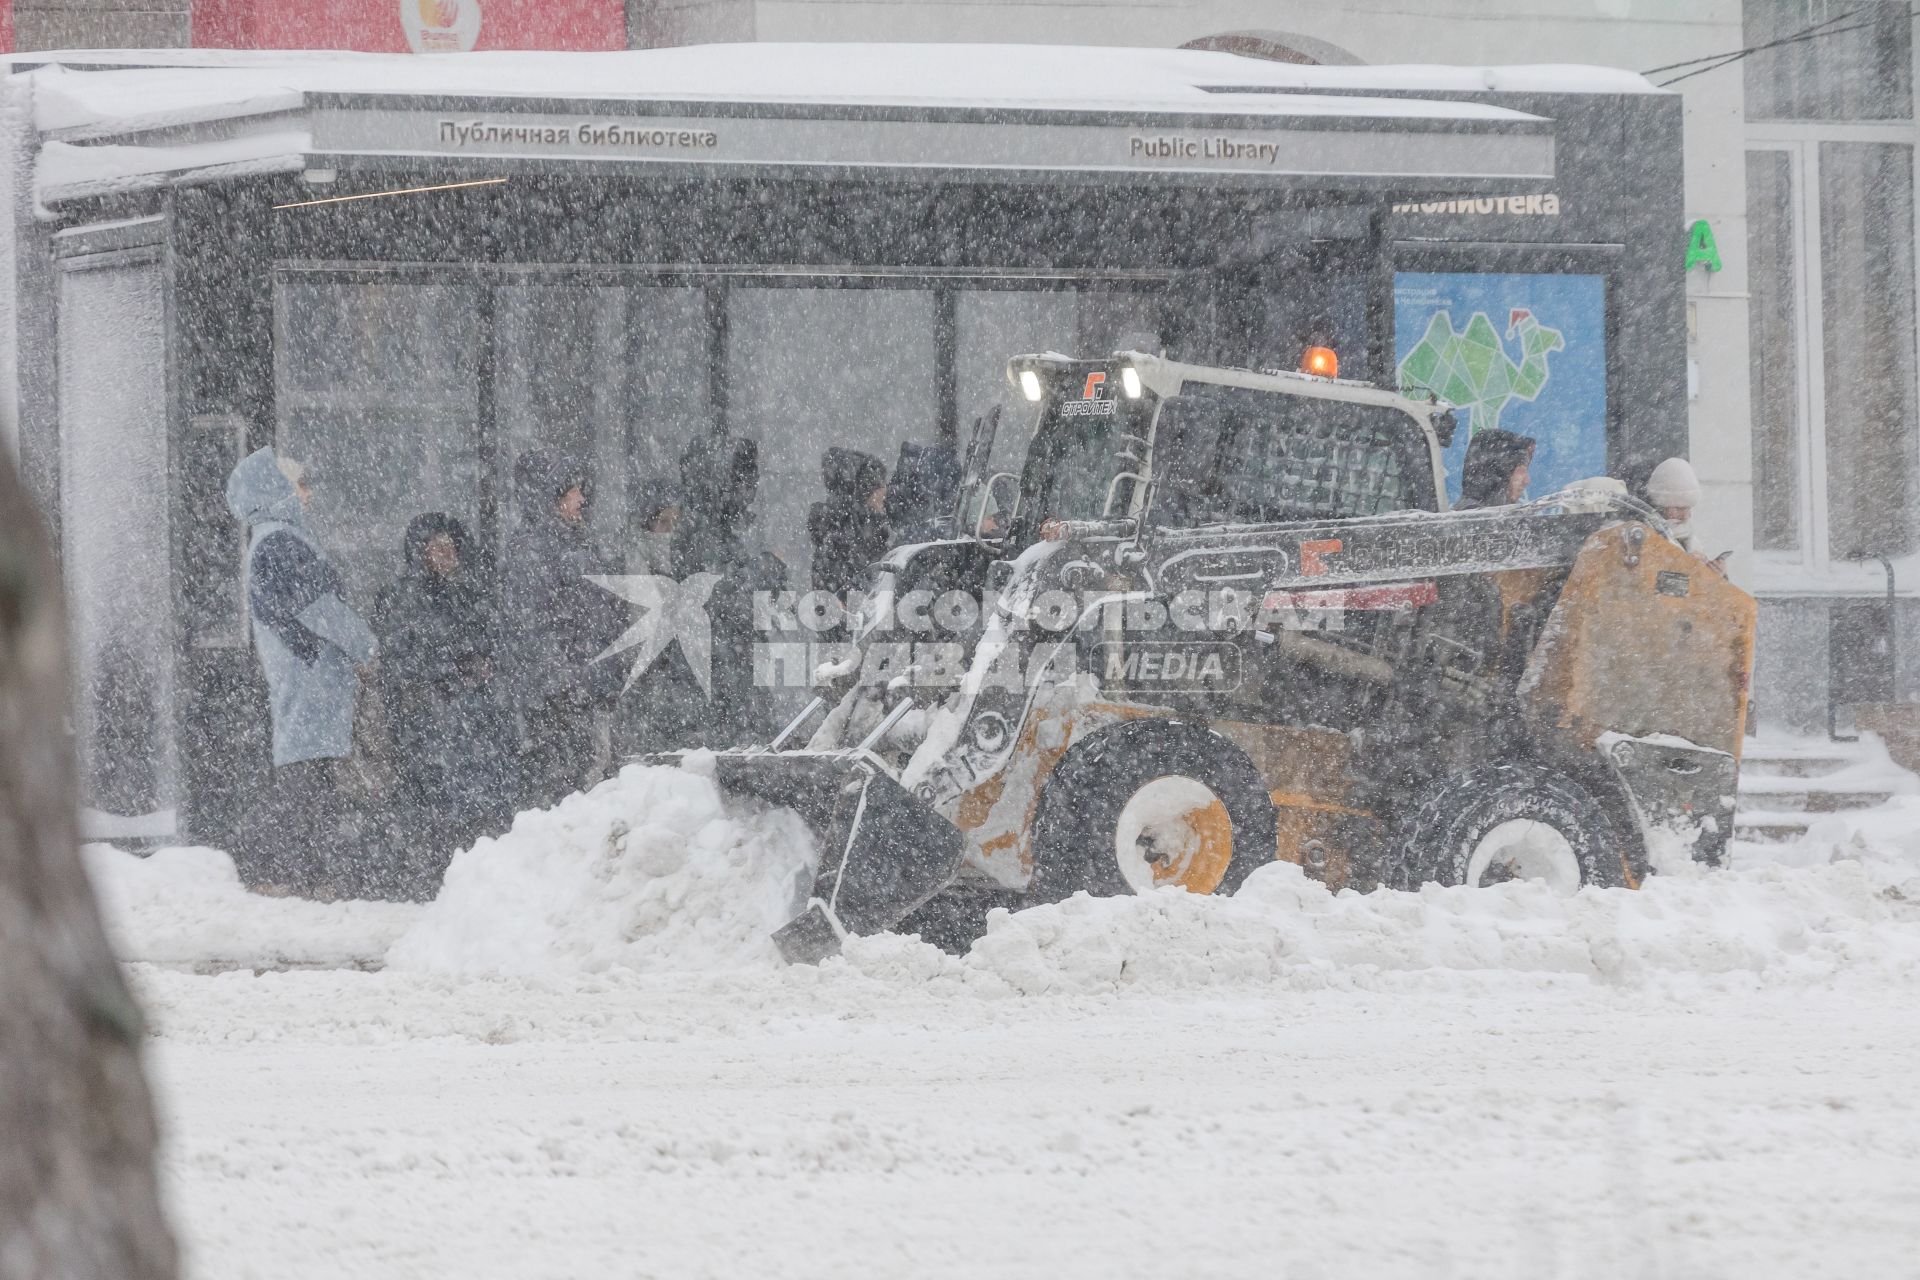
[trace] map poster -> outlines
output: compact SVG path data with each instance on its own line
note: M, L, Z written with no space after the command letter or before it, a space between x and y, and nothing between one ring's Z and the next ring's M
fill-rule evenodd
M1395 273L1395 352L1398 384L1409 395L1435 394L1456 406L1459 429L1445 455L1450 499L1458 497L1460 472L1470 434L1497 427L1536 439L1529 494L1542 497L1577 479L1606 474L1606 278L1595 274Z

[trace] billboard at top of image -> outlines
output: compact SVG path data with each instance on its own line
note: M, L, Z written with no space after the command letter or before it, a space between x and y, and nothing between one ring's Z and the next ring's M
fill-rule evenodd
M1605 474L1607 405L1605 331L1605 278L1599 275L1448 273L1395 273L1395 356L1397 381L1404 392L1422 397L1430 392L1455 405L1460 427L1445 454L1450 498L1458 498L1461 468L1471 433L1498 427L1536 439L1529 494L1548 494L1577 479Z

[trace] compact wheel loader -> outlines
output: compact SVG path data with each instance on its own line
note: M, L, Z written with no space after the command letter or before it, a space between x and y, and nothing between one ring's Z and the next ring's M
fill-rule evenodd
M1333 887L1480 885L1523 876L1559 887L1634 886L1666 859L1720 862L1731 828L1756 613L1753 599L1669 537L1661 517L1605 478L1515 505L1449 512L1441 452L1454 431L1449 406L1338 378L1201 367L1132 351L1089 362L1047 353L1012 360L1008 374L1035 412L1019 473L990 471L997 419L978 423L946 536L891 551L859 608L850 649L819 668L820 694L768 745L716 753L710 763L724 791L799 810L818 838L822 863L806 908L775 937L791 962L832 955L845 936L904 927L963 944L990 906L1165 889L1228 894L1268 861L1292 861Z

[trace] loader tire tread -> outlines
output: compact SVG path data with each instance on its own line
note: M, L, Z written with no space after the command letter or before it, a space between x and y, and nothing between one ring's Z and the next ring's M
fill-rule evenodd
M1414 889L1425 883L1464 884L1468 859L1479 839L1500 823L1519 818L1542 821L1558 830L1568 841L1580 868L1582 886L1617 887L1639 880L1643 859L1637 832L1606 789L1550 761L1521 757L1481 765L1435 782L1401 820L1395 835L1392 879L1397 888Z
M1138 789L1158 777L1181 774L1205 782L1226 808L1234 829L1231 865L1215 893L1232 894L1253 871L1275 859L1278 820L1263 778L1246 753L1225 737L1196 722L1157 719L1132 721L1100 731L1076 744L1056 768L1045 786L1034 825L1034 872L1028 902L1055 902L1083 890L1097 896L1124 896L1132 893L1110 853L1122 809Z

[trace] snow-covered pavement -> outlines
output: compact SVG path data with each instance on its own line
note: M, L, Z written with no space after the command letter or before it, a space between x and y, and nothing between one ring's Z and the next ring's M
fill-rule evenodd
M1910 1276L1920 1238L1920 1028L1908 990L1762 989L1655 998L1567 978L1442 979L1388 991L1286 990L995 999L912 984L685 990L667 982L466 983L352 973L185 976L142 973L163 1030L154 1052L170 1137L168 1172L199 1277L776 1275L1287 1276Z
M150 1020L176 1212L196 1277L1039 1275L1043 1276L1913 1276L1920 1253L1920 843L1903 812L1790 852L1792 862L1558 898L1537 885L1332 897L1287 866L1261 870L1237 898L1083 899L1003 917L965 960L905 938L869 939L820 968L780 969L748 944L774 897L734 889L792 871L767 820L725 817L685 778L632 774L463 856L434 907L328 907L248 899L200 852L139 864L105 849L89 855ZM643 799L679 837L607 825Z

